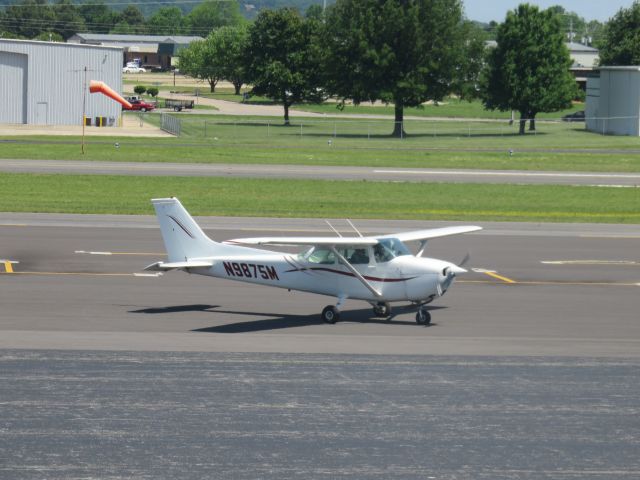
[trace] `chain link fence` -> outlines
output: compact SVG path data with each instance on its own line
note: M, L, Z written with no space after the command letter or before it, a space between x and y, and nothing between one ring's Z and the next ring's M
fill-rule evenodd
M181 119L176 116L170 115L163 112L161 116L160 128L164 131L177 136L181 136L181 126L182 122Z
M337 139L372 140L380 139L389 140L393 131L399 132L397 140L409 140L413 141L441 137L459 138L472 137L501 137L519 135L519 119L513 120L437 119L407 120L398 125L387 119L332 119L294 118L288 126L281 120L267 119L263 120L235 119L223 116L219 119L201 118L197 115L181 115L162 113L161 128L177 136L229 141L240 143L258 143L268 140L278 142L291 142L297 139L315 139L330 143ZM587 131L584 118L569 117L556 119L542 118L535 120L535 130L531 131L529 120L526 125L526 134L531 135L562 134L562 132ZM611 133L611 128L621 121L638 124L638 117L586 119L588 125L596 125L591 130L605 135Z

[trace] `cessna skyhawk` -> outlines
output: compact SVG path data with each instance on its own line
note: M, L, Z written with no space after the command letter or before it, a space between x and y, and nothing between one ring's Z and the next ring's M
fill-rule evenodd
M428 239L482 230L477 226L457 226L407 232L381 236L333 237L268 237L233 239L221 243L211 240L201 229L177 198L151 199L155 208L168 257L167 262L157 262L144 269L155 271L183 270L190 273L308 292L336 297L338 303L324 307L321 316L326 323L334 323L340 319L340 309L347 298L361 300L371 303L376 316L388 318L391 314L390 302L410 302L417 306L416 323L429 324L432 318L424 306L445 293L458 274L467 272L461 266L442 260L422 257ZM307 246L304 252L295 254L252 248L245 245ZM410 241L420 241L420 248L415 255L404 245Z

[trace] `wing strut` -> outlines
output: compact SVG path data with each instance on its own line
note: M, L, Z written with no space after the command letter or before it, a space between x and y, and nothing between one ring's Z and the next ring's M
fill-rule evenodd
M379 298L383 295L371 285L371 283L366 280L337 250L334 246L331 246L330 249L338 259L355 277L359 279L362 284L375 295Z
M427 239L424 239L420 241L420 246L419 250L416 254L415 256L417 257L421 257L427 245L428 241Z

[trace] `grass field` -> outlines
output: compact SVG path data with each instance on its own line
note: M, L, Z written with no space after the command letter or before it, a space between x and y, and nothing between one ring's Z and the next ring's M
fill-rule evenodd
M284 127L280 118L235 117L193 114L177 116L183 121L182 135L178 138L152 139L116 137L89 138L85 156L81 154L79 137L6 137L1 141L0 158L118 161L190 162L201 163L240 163L430 168L469 168L565 171L595 171L640 172L640 138L604 136L585 131L579 124L539 122L539 134L517 135L507 123L485 122L408 122L405 128L410 135L402 140L388 137L393 124L385 120L358 121L293 119L293 126ZM158 124L160 115L147 114L146 118ZM483 128L485 134L477 134Z
M448 98L437 104L426 104L421 107L407 107L404 111L405 116L428 117L491 119L507 119L511 116L509 112L494 111L485 109L479 100L466 101L455 98ZM393 117L395 112L393 105L363 103L357 106L348 104L341 110L337 108L337 101L328 101L321 104L295 104L291 107L296 110L329 114L362 115L387 115ZM199 87L181 87L174 89L185 94L195 94L196 88L200 97L258 105L277 105L280 104L265 97L251 96L248 101L244 101L243 95L235 95L233 89L219 88L213 93ZM538 114L537 118L544 119L559 119L563 116L585 108L584 103L576 103L571 108L556 112ZM166 91L171 90L167 87Z
M290 126L285 126L281 117L240 117L217 115L180 115L182 126L180 136L184 138L223 141L227 143L298 146L327 146L330 139L333 146L370 148L403 148L492 149L501 148L544 149L640 149L640 138L627 136L605 136L587 131L583 123L544 121L537 122L537 131L518 136L518 124L509 125L508 121L438 120L408 120L404 122L405 137L401 139L390 136L394 124L393 119L357 118L312 118L292 117ZM159 116L150 115L148 120L159 123Z
M255 179L218 178L55 175L22 174L0 174L0 184L3 194L0 210L18 212L106 213L113 214L153 214L149 198L177 195L193 215L353 218L383 218L428 220L578 222L640 223L640 196L635 189L583 187L457 184L427 184Z

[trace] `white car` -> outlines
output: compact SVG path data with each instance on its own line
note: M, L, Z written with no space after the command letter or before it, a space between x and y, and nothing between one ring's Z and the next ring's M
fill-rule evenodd
M126 66L122 68L122 73L146 73L146 69L142 67L132 66Z

